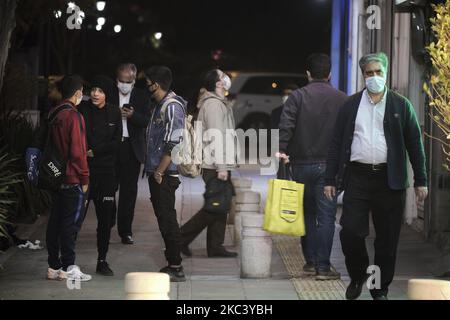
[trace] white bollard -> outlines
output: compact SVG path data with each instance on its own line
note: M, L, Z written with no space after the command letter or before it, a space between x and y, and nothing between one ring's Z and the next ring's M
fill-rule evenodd
M261 214L259 206L257 207L252 207L254 206L250 207L255 209L257 210L245 211L236 211L234 227L234 242L235 246L239 245L241 243L242 235L242 215L245 214Z
M450 281L443 280L423 279L412 279L408 281L408 288L407 295L409 300L450 300Z
M237 245L240 243L241 239L242 226L241 221L241 212L253 212L260 213L260 206L261 196L259 192L247 191L236 195L235 219L234 228L234 244Z
M231 180L235 190L235 193L238 194L247 191L251 191L252 181L251 179L245 178L231 178ZM227 224L229 225L233 225L235 220L236 204L236 196L233 196L231 204L230 212L228 216Z
M245 189L250 189L252 186L252 180L248 178L231 178L231 181L233 185L236 189L240 188Z
M169 275L165 273L147 272L135 272L126 274L125 279L125 284L126 300L169 300L170 284L170 279Z
M261 196L259 192L251 191L247 191L239 193L236 196L236 204L257 204L259 205L261 200Z
M241 261L241 278L269 278L271 275L272 241L269 233L265 232L263 229L264 216L262 214L244 213L242 216L242 231L241 254L240 253Z

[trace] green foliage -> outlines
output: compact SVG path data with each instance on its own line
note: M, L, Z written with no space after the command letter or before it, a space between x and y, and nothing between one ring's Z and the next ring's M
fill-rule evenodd
M18 184L22 182L20 178L21 174L17 172L14 172L14 168L17 158L11 158L7 152L5 147L0 149L0 237L4 236L8 236L5 230L5 225L9 223L8 220L10 216L13 206L17 203L17 198L13 192L13 188Z
M442 144L443 152L446 156L446 161L443 165L446 169L450 171L450 0L447 0L445 4L432 5L436 14L434 18L430 19L432 25L432 29L436 40L426 48L430 55L433 68L429 83L424 83L424 90L427 94L430 100L430 116L434 122L442 131L447 140L445 141L438 139Z

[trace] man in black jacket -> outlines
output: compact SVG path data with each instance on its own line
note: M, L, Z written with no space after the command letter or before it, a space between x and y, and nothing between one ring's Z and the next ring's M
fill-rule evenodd
M305 185L304 200L304 214L306 234L301 240L306 264L303 268L305 272L316 273L316 280L334 280L340 278L340 274L331 266L330 259L335 228L336 204L336 199L328 200L323 193L326 156L338 110L343 104L347 97L344 93L333 88L329 82L331 75L331 61L328 55L322 54L312 54L307 61L307 73L309 81L308 85L293 92L284 105L279 126L280 130L280 147L281 157L285 163L289 154L289 161L292 165L294 180Z
M334 197L337 190L345 190L343 201L343 213L340 223L342 227L340 236L346 264L351 280L346 292L346 299L357 299L367 278L367 271L369 260L364 240L369 233L369 212L371 212L376 233L375 246L375 265L381 269L381 287L369 286L373 299L386 300L389 286L394 277L397 248L405 203L405 191L408 187L407 154L414 170L414 185L418 201L423 201L428 193L424 151L421 132L413 106L406 98L386 88L388 57L383 53L365 55L359 62L366 84L366 89L352 96L339 112L327 161L326 184L324 192L328 198Z
M132 231L132 225L138 188L138 181L141 165L145 159L145 128L147 127L150 117L150 102L146 92L134 87L136 79L137 70L135 65L131 63L125 63L118 66L117 71L117 84L109 101L113 104L121 107L123 132L119 149L119 155L117 165L117 171L119 186L119 196L117 218L118 232L123 244L133 244Z
M109 245L111 228L111 222L115 209L115 194L117 187L117 181L115 177L115 168L118 149L122 135L122 121L120 111L118 107L106 102L107 96L111 94L113 83L111 79L103 76L96 76L91 83L92 87L91 92L91 100L82 104L79 109L85 120L87 136L87 152L90 175L89 200L93 200L95 207L98 222L97 229L97 237L98 259L96 273L107 276L112 276L113 272L106 261L106 257Z

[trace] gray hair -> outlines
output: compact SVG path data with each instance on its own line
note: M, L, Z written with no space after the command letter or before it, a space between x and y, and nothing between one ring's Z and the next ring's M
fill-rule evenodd
M364 73L365 69L365 67L369 64L373 62L377 62L381 63L382 67L384 68L384 72L387 73L388 69L388 65L389 63L387 55L383 52L377 52L379 53L374 53L368 54L364 56L360 59L359 64L360 67L362 72Z
M124 71L130 71L133 75L134 78L136 78L137 74L137 69L135 64L131 63L121 63L117 68L117 73Z

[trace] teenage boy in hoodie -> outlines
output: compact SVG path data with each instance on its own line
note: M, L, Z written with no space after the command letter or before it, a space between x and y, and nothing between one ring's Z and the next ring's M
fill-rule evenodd
M49 267L47 271L47 280L62 280L89 281L91 276L83 273L75 263L75 248L77 236L83 222L85 198L89 183L89 172L86 154L86 133L84 120L75 107L81 103L83 95L83 81L79 76L73 75L64 77L61 86L61 92L63 101L49 112L49 117L55 117L48 129L54 145L61 155L66 155L66 171L64 181L57 192L53 192L53 203L47 226L46 239Z
M148 88L151 94L151 98L156 105L153 110L150 123L147 129L147 156L145 166L148 178L152 204L165 245L165 256L169 264L159 271L168 274L173 282L185 281L185 275L181 264L182 260L180 253L181 245L181 235L177 219L177 215L175 207L175 193L180 183L177 167L172 161L171 156L172 149L181 141L186 111L186 101L170 90L172 83L172 73L170 69L164 66L154 66L146 71L146 79Z
M86 122L88 151L87 153L91 179L89 194L89 200L93 200L97 218L97 241L98 257L96 273L106 276L113 276L113 272L106 261L106 256L108 251L111 231L111 222L115 209L115 197L116 187L115 168L118 148L122 137L122 116L119 108L106 102L107 96L111 94L113 84L112 80L104 76L95 76L91 83L91 99L87 102L82 104L79 109L83 115Z

